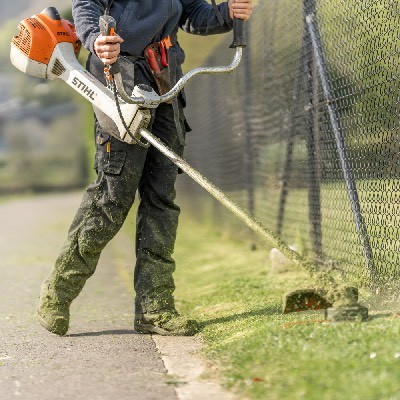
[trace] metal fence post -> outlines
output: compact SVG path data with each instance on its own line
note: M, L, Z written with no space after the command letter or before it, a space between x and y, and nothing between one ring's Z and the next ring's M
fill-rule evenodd
M305 22L307 27L316 61L328 112L330 121L334 135L341 166L344 176L346 187L350 201L354 219L366 264L371 278L376 278L376 270L369 238L362 212L359 200L358 193L355 181L348 159L343 129L342 129L339 112L335 103L335 97L329 76L326 60L319 31L316 15L316 0L304 0L305 10Z
M322 242L321 214L320 187L319 138L318 102L318 78L316 58L310 43L310 36L305 25L305 41L303 50L305 55L306 87L306 91L308 103L306 107L307 115L306 120L307 134L306 138L308 158L308 178L309 182L308 199L309 210L310 232L314 262L321 262L323 257ZM307 10L305 7L305 14Z

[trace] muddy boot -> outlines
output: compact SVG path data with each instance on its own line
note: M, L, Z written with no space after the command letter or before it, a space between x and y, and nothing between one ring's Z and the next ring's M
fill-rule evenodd
M58 301L49 284L45 283L43 286L37 311L37 317L38 321L45 329L54 334L61 336L63 336L67 333L69 325L69 305Z
M199 324L194 320L190 320L180 315L175 311L173 312L164 312L155 314L136 314L135 317L134 330L140 333L150 334L152 333L167 336L192 336L199 332Z

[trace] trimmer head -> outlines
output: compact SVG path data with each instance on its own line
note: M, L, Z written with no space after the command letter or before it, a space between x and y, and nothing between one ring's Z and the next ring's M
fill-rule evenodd
M80 52L81 43L76 35L74 26L69 21L62 19L57 11L54 7L48 7L40 13L29 18L22 20L18 26L19 34L12 39L10 56L12 64L21 71L27 74L41 78L54 79L62 72L63 64L55 62L53 54L57 45L64 43L70 44L76 55Z
M304 311L311 310L319 310L326 309L333 306L332 304L326 300L325 296L326 294L323 290L315 288L306 288L293 291L285 294L284 297L283 313L287 313Z

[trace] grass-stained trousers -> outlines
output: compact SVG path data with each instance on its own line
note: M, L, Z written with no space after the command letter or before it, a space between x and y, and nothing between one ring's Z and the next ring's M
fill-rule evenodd
M134 285L136 293L136 314L156 313L175 309L173 293L175 287L172 275L175 269L175 263L172 257L180 209L174 202L175 196L174 186L179 169L166 157L153 147L146 148L121 142L106 132L96 123L95 135L96 139L95 167L98 175L96 180L86 190L79 208L69 230L67 239L49 277L44 284L42 296L48 294L55 305L69 306L81 291L87 279L94 273L102 250L120 229L134 201L137 190L140 200L137 216L136 249L136 263L134 275ZM178 135L172 104L161 104L155 111L149 129L177 154L182 155L184 146ZM154 85L140 66L135 69L135 83L146 83ZM88 69L101 80L98 63L93 60L88 65ZM183 133L187 125L181 112L180 122Z

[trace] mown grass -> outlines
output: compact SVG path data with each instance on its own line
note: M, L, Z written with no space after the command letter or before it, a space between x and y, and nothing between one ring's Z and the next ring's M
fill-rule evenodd
M183 213L181 221L175 255L178 267L175 277L177 286L176 296L180 310L202 322L202 336L207 346L205 354L219 366L223 384L239 393L239 398L274 399L400 399L400 344L398 339L400 332L400 320L394 312L372 312L372 319L365 323L351 323L333 324L325 322L323 312L309 312L283 315L281 311L283 292L310 284L308 278L300 272L294 270L279 274L269 274L268 246L260 245L258 251L251 251L247 241L218 233L211 223L199 223L187 213Z

